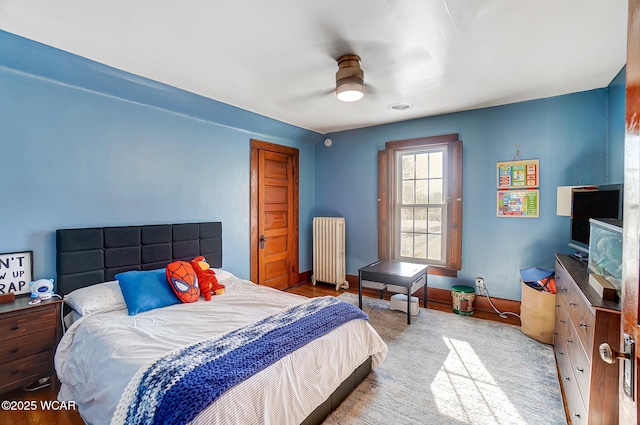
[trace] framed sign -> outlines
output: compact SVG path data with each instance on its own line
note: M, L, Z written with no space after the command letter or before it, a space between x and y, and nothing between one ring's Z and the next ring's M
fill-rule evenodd
M14 293L16 295L30 293L30 289L29 285L33 278L33 251L23 251L25 252L8 253L0 254L0 294Z
M497 191L497 217L511 217L534 218L539 217L539 190L501 190Z
M498 162L496 166L497 170L497 189L530 189L539 187L539 160L521 160Z

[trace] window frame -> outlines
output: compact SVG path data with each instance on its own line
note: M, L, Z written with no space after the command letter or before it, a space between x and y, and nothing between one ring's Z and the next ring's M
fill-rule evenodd
M441 233L446 240L444 265L430 263L428 260L420 261L430 265L428 273L454 277L458 276L457 271L461 270L462 258L462 145L457 133L412 139L400 140L387 142L384 149L378 152L378 258L391 260L401 257L396 254L400 244L395 242L400 236L400 232L396 232L396 182L397 178L396 163L396 153L400 151L414 151L422 148L429 149L437 146L445 148L446 154L445 178L447 191L446 204L446 232Z

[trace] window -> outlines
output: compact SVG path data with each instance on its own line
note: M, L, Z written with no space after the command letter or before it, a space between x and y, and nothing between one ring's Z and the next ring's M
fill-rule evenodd
M396 240L396 259L405 261L420 260L428 261L433 264L445 265L446 247L446 238L442 238L442 231L446 223L445 183L444 174L446 149L438 147L405 152L400 150L395 153L397 174L395 184L396 199L395 204L395 227L394 234L401 235Z
M458 140L458 134L447 135L407 140L388 142L385 150L379 152L379 201L379 258L429 264L440 268L430 268L430 273L454 276L461 267L462 169L462 142Z

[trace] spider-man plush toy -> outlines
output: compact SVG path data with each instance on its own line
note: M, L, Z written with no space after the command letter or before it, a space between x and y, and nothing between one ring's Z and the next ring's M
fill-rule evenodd
M166 266L166 276L173 290L182 303L196 302L200 295L200 291L197 277L190 263L183 261L175 261Z

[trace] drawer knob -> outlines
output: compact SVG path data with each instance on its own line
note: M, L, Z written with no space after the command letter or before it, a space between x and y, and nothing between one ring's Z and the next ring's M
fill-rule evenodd
M575 306L578 305L574 302L570 301L569 304L571 306Z
M577 371L580 372L584 372L584 368L578 367L576 367Z
M570 378L568 377L563 378L566 380L564 381L570 381Z
M562 319L558 320L561 322L559 323L566 323L566 321Z
M588 325L584 323L581 322L579 325L581 328L586 328L584 329L588 328Z
M19 350L19 348L17 347L13 347L10 349L10 353L14 354L18 352Z
M569 343L573 343L573 340L571 339L567 339L566 342Z
M560 351L557 353L560 355L564 355L564 352Z
M10 329L14 330L14 331L19 329L19 325L17 324L16 324Z
M576 418L580 418L580 414L578 413L573 412L573 416L578 417Z

